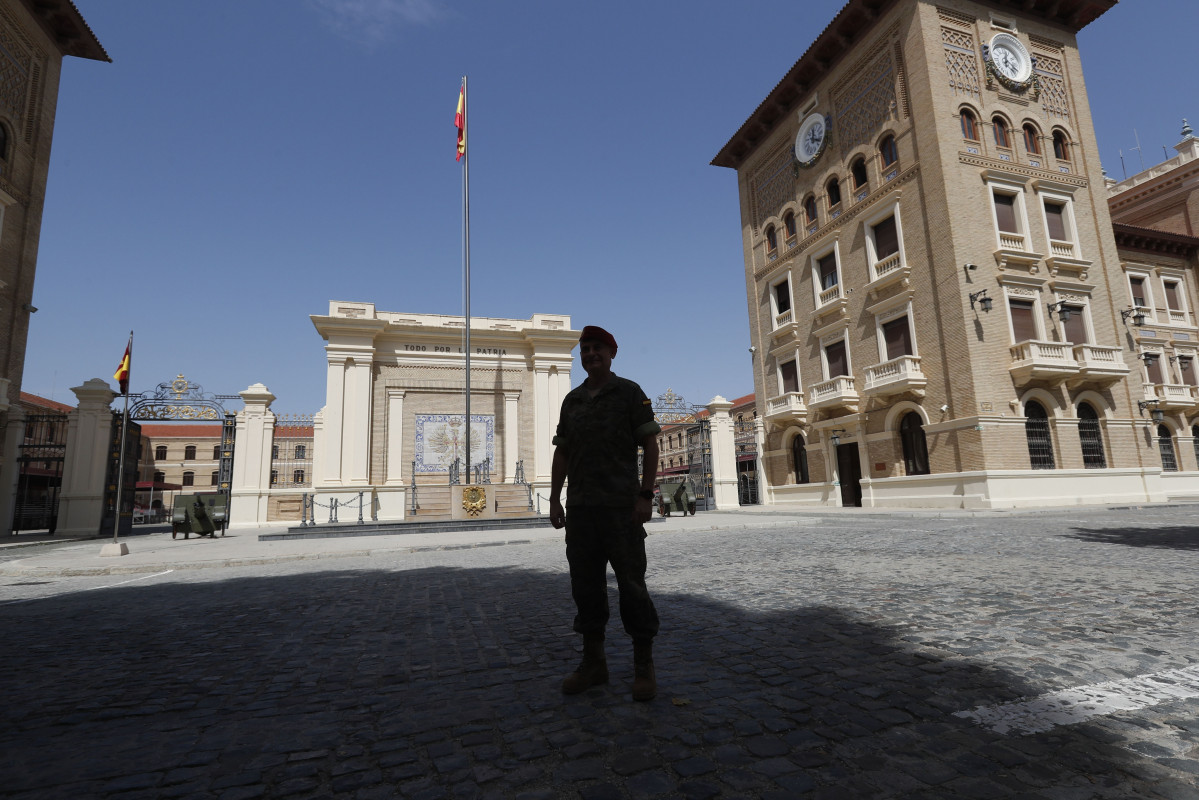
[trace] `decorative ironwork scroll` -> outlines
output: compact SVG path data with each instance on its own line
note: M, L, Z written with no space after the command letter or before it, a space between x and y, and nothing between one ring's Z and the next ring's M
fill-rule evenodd
M222 400L240 400L238 395L218 395L204 392L201 386L190 382L180 373L175 379L160 384L153 390L129 397L131 401L129 419L141 421L167 420L184 421L220 421L225 413Z

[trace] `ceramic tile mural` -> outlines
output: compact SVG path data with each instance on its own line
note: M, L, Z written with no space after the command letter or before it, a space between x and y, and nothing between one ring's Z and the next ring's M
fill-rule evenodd
M463 414L417 414L415 418L415 472L420 473L447 472L455 458L462 458L465 466L465 419ZM471 465L478 465L488 458L495 469L495 416L471 414Z

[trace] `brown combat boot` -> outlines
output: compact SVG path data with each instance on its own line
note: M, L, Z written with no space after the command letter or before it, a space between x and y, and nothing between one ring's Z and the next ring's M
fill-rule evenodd
M610 680L604 650L604 636L600 635L585 635L583 645L583 659L577 668L562 681L562 693L569 695L578 694L594 686L605 684Z
M651 700L656 696L657 688L656 678L652 655L652 639L634 640L634 680L632 690L632 698L637 701L646 701Z

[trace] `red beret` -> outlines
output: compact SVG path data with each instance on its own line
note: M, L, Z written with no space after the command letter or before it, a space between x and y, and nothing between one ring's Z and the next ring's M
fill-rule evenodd
M587 340L591 340L600 342L609 346L615 356L618 347L617 343L613 335L604 329L597 326L592 326L588 325L583 328L580 338L580 342Z

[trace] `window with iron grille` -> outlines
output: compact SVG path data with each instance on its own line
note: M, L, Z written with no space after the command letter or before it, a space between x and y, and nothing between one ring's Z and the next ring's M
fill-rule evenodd
M796 483L801 484L805 484L810 482L806 445L802 435L797 435L792 442L792 452L793 466L795 474Z
M1178 465L1172 437L1169 428L1164 425L1159 425L1157 429L1158 444L1162 462L1163 471L1171 472L1178 471Z
M1032 469L1056 469L1051 431L1047 413L1043 407L1035 401L1031 401L1026 404L1025 411L1026 416L1025 431Z
M1107 467L1100 424L1097 413L1089 403L1082 403L1078 406L1079 434L1084 464L1085 469L1102 469Z
M906 473L910 475L924 475L930 473L926 438L923 429L921 416L914 412L910 412L905 415L900 424L900 433Z

